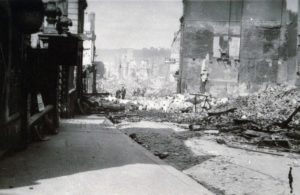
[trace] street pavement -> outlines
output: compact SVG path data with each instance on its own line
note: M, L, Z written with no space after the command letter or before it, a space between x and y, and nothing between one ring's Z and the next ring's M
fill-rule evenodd
M116 128L105 117L93 116L66 120L62 120L59 134L51 137L48 141L34 143L30 145L28 149L5 158L0 161L0 194L17 194L24 195L28 194L47 195L59 194L74 195L88 194L123 195L141 195L145 194L154 195L198 195L211 194L211 192L186 175L165 163L134 142Z
M295 153L291 153L275 152L279 155L274 155L263 153L228 147L223 144L217 144L215 136L208 135L197 138L193 138L186 141L186 145L192 150L194 154L198 156L205 155L212 155L216 156L200 164L183 171L187 174L191 176L206 186L210 186L225 194L242 194L265 195L300 195L300 189L299 183L300 179L300 155ZM289 180L288 176L290 167L292 167L293 185L292 193L289 184Z

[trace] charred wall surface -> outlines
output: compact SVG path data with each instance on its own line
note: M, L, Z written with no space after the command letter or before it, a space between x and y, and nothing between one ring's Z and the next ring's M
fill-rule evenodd
M184 0L184 14L182 22L182 28L183 34L181 42L181 92L199 92L201 66L206 55L209 55L209 61L208 65L209 75L207 90L216 95L225 95L242 93L255 91L264 84L269 83L295 83L297 62L296 58L297 22L297 14L288 10L286 0L264 0L260 1L248 0L220 0L216 1L198 0Z

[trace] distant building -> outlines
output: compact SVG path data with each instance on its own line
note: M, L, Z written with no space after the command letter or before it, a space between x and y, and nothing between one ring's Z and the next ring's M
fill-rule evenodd
M95 61L96 49L95 42L96 38L95 29L95 13L91 12L93 13L86 13L85 16L85 21L83 39L83 66L84 82L84 86L83 88L85 93L96 93L96 80L97 70L95 66Z
M85 69L88 66L92 66L95 56L95 42L96 38L95 31L95 13L91 12L93 13L85 13L85 18L84 33L83 50L84 48L83 55L83 65Z

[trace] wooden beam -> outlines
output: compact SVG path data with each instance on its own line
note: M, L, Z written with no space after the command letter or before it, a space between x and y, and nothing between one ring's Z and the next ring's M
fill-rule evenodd
M47 114L53 110L54 109L53 105L47 105L43 111L39 113L35 114L34 115L30 117L28 124L29 124L29 127L35 124L42 118Z

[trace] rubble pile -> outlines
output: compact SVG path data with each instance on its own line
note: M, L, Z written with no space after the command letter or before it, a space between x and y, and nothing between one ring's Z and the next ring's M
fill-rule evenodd
M112 94L116 94L116 90L120 89L120 85L125 87L127 91L126 96L131 99L137 96L154 97L158 97L173 96L171 95L175 93L176 86L176 82L167 81L165 77L157 77L149 79L142 80L122 79L118 79L115 77L105 79L99 80L97 84L98 88L97 90L100 91L106 91ZM144 92L137 95L136 94L137 90Z
M125 110L125 106L119 103L117 98L113 97L108 93L102 93L104 94L100 94L97 96L91 95L93 96L87 96L83 98L82 108L81 109L82 111L80 112L87 114L97 114L115 112L124 112Z
M254 123L259 123L264 126L272 125L273 124L282 122L288 119L288 118L300 105L300 91L292 87L288 86L276 85L272 85L254 94L248 96L240 97L231 100L224 104L218 106L213 109L214 111L230 109L231 108L236 108L236 110L231 118L236 119L241 119L245 121L251 121ZM295 125L300 125L300 113L297 113L290 122L290 124Z
M197 107L197 113L185 113L174 117L170 117L172 122L183 123L187 123L200 125L204 129L208 127L221 127L225 129L226 127L231 128L236 125L236 129L242 127L246 129L266 130L273 125L281 123L287 120L291 115L300 105L300 92L294 88L287 86L272 85L254 94L248 96L244 96L232 99L224 98L211 98L209 101L212 109L204 110L202 105L203 99L197 99L198 106ZM300 124L300 112L292 118L289 124L294 126ZM194 102L193 97L189 97L186 101Z
M289 86L275 85L271 85L262 90L257 93L232 99L224 98L216 98L209 96L197 96L186 94L176 94L171 96L159 97L132 97L132 99L118 99L110 95L109 96L96 98L91 96L90 101L103 108L114 108L114 111L125 111L125 113L134 113L147 120L164 121L201 125L203 129L212 126L216 127L223 126L222 128L232 127L233 125L247 129L262 130L269 130L275 126L286 128L290 125L295 126L299 125L300 121L300 113L296 113L286 124L282 125L300 105L300 92L294 88ZM205 103L209 104L209 108L206 107Z
M187 94L176 94L171 96L159 97L133 97L130 99L118 99L110 95L103 97L90 97L89 101L101 110L125 111L125 113L133 112L141 117L157 121L166 121L178 123L184 123L201 125L204 129L208 126L223 126L224 129L228 124L259 130L269 130L273 126L278 126L285 129L289 125L296 126L300 124L300 113L291 114L300 106L300 92L294 88L289 86L275 85L271 85L257 93L232 99L224 98L215 98L208 95L198 96Z
M176 95L163 97L139 97L135 100L133 102L137 103L138 106L139 104L139 110L149 110L147 111L155 110L165 112L178 113L184 112L188 112L192 110L193 104L187 101L187 97L183 95L177 94Z
M108 104L118 104L125 108L126 111L133 111L137 110L144 111L155 111L168 113L172 113L191 112L194 105L190 102L188 102L186 96L178 94L173 96L159 97L137 97L130 100L128 99L118 99L112 96L103 97L99 97L97 98L93 97L89 98L90 103L91 102L95 102L93 104L101 107L102 106Z
M300 130L300 92L293 87L276 85L272 85L265 88L257 93L232 99L228 98L215 98L206 94L202 95L180 94L162 97L132 97L132 99L119 99L109 95L98 97L90 97L89 102L96 111L102 111L110 113L108 117L115 123L119 123L123 120L134 122L143 120L161 122L171 122L182 125L191 131L204 132L213 132L218 135L225 134L227 138L230 135L239 140L244 140L243 143L253 144L259 146L266 146L284 148L290 151L299 151L298 145L300 145L300 133L292 130ZM228 144L232 140L224 139ZM209 109L204 105L209 104Z
M204 117L200 117L188 126L191 131L199 131L204 132L207 130L216 130L213 132L217 132L218 136L223 138L217 140L218 143L227 145L231 147L241 147L241 142L243 150L246 144L262 148L275 148L280 151L300 152L300 128L299 124L300 120L300 92L294 88L286 86L269 86L263 90L251 95L230 100L226 103L215 106L207 113L208 115Z

